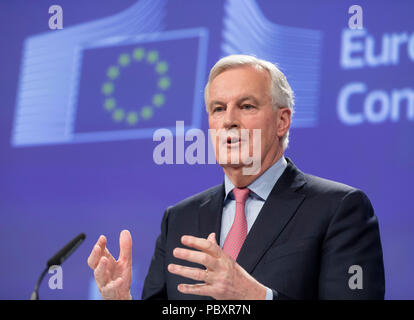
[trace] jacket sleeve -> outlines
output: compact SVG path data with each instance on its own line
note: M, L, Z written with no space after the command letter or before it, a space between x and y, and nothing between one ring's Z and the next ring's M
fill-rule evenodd
M346 194L340 202L330 222L326 232L321 254L319 284L319 299L384 299L385 289L384 268L378 221L368 197L361 191L354 189Z
M165 263L165 249L167 233L168 222L168 218L170 207L164 213L161 225L161 233L158 237L156 241L155 251L151 261L150 267L145 280L142 295L143 300L155 299L160 300L160 299L165 300L169 297L167 295L165 273L166 268Z
M273 294L273 300L294 300L294 299L287 296L273 289L271 289Z

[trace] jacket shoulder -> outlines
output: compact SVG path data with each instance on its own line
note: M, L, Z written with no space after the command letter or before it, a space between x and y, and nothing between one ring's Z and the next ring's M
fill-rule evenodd
M169 207L170 210L181 210L189 208L198 207L211 198L211 196L215 195L215 194L224 190L223 185L224 184L219 184L208 189L186 198L182 200L174 205Z
M372 204L366 193L361 190L352 186L342 183L308 174L304 174L307 182L304 187L304 191L309 199L312 199L318 203L324 203L325 207L331 208L332 212L336 212L341 206L348 207L357 206L362 209L364 208L363 212L367 212L371 216Z
M307 182L305 186L307 192L311 195L324 195L332 197L342 197L350 193L360 191L358 192L363 192L358 189L352 186L342 183L324 178L316 176L309 174L304 174L306 181Z

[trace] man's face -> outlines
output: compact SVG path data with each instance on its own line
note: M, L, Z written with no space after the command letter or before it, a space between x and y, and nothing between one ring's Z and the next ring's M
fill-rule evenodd
M270 165L281 150L279 139L284 132L278 129L278 122L279 112L273 108L270 93L270 76L266 70L258 70L250 66L243 66L226 70L220 74L210 83L209 94L207 103L209 114L209 123L210 129L220 130L224 129L228 138L220 141L212 137L215 148L217 162L224 167L229 166L235 167L243 165L243 149L243 145L248 144L248 156L253 156L255 151L259 154L262 164ZM259 143L254 138L253 129L260 129ZM248 129L249 137L247 141L243 140L243 129ZM234 164L235 157L239 159L238 164ZM253 150L256 146L260 146L258 150ZM289 124L290 126L290 110L289 113Z

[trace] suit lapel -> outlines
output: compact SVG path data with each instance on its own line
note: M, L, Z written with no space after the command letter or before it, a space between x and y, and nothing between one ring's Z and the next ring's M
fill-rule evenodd
M225 193L224 188L224 184L222 184L214 188L213 188L211 192L201 204L199 210L199 237L206 238L212 232L216 232L216 239L219 244L220 242L220 238L221 220Z
M225 191L224 190L224 183L212 189L212 190L206 198L200 205L198 219L199 217L199 237L203 238L207 238L211 232L215 232L217 241L219 244L220 238L221 220L222 214ZM196 299L205 300L213 300L213 298L205 296L196 296Z
M255 222L250 230L238 256L237 261L247 272L251 273L265 253L280 235L286 225L291 219L304 199L305 195L295 191L300 187L306 183L304 175L299 171L288 158L288 165L284 172L275 185L260 212Z

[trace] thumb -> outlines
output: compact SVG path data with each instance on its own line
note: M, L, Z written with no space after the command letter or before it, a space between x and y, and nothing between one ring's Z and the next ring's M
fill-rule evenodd
M130 232L127 230L123 230L120 234L120 241L119 239L120 245L120 251L119 260L125 260L129 262L132 262L132 238Z
M216 244L217 244L216 237L215 238L215 233L213 232L214 233L210 233L207 239L208 240L211 242L215 243Z

